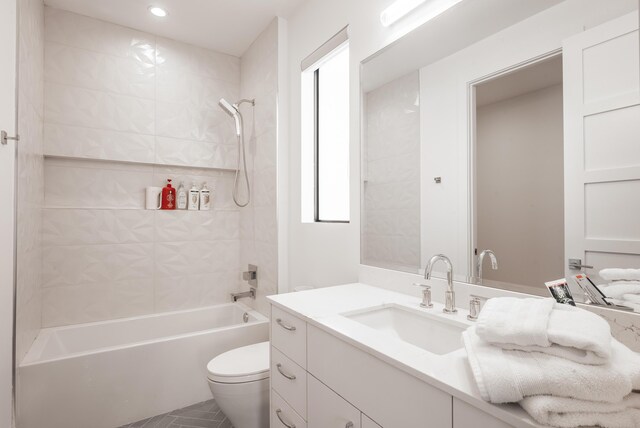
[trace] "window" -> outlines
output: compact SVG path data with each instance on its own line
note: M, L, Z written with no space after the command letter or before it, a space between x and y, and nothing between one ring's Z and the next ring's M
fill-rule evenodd
M344 41L319 59L314 64L303 71L302 82L302 130L303 134L302 147L302 222L348 222L350 217L349 184L349 51L348 42Z

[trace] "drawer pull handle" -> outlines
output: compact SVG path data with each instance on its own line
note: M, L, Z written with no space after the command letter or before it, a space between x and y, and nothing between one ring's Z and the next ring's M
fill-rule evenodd
M276 321L281 327L289 331L295 331L296 329L296 327L285 324L279 317Z
M287 427L288 428L296 428L295 424L286 422L281 415L282 411L281 409L277 409L276 412L276 414L281 423Z
M354 426L353 422L349 421L345 426L345 428L354 428Z
M290 380L295 380L296 378L296 376L292 374L288 374L282 370L282 365L279 363L276 365L277 369L281 375Z

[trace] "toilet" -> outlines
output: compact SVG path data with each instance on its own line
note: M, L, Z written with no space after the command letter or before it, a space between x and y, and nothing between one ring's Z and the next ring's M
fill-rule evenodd
M236 428L269 428L269 341L234 349L219 355L211 360L207 366L209 386L214 398L222 411Z

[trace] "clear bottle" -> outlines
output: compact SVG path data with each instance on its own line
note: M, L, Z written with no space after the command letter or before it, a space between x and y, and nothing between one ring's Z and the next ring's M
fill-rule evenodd
M191 188L188 193L188 210L198 210L199 208L199 197L200 193L194 181Z
M188 195L183 183L181 181L177 190L177 209L183 210L187 209L188 199Z
M210 192L210 191L207 185L207 182L204 182L202 187L200 191L200 204L199 206L200 210L210 210L211 203Z

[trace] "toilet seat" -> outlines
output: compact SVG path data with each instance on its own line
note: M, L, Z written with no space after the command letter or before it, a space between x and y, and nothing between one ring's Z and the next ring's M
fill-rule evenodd
M234 349L219 355L211 360L207 365L208 377L210 381L230 384L257 381L269 378L269 342L267 341Z

